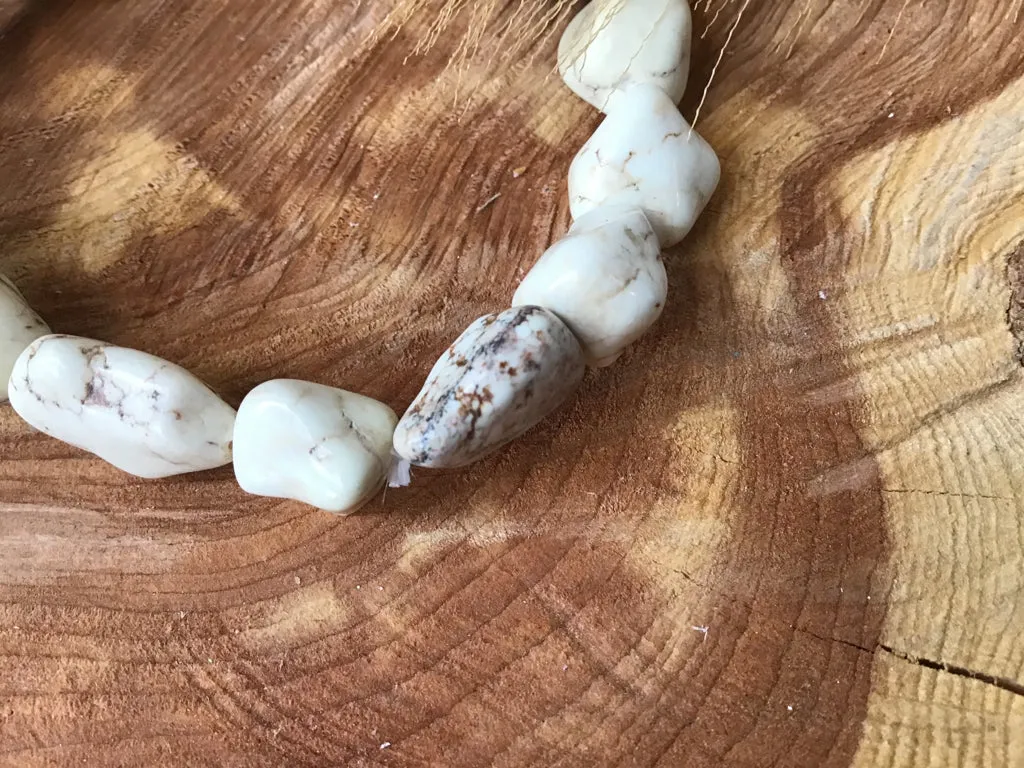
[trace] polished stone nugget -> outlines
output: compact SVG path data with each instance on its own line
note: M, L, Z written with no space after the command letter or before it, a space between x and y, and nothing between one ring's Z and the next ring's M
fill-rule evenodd
M692 26L691 13L687 0L593 0L572 19L560 40L558 52L558 68L565 83L573 92L602 111L608 111L628 87L637 83L649 83L663 90L673 102L678 103L684 94L688 77Z
M716 188L720 178L720 163L713 149L686 121L670 98L654 85L637 84L627 90L571 163L568 182L570 207L573 217L577 219L597 208L618 205L629 205L642 209L653 226L663 249L679 243L691 229Z
M482 458L528 430L563 403L579 385L585 369L583 353L574 335L558 317L542 307L524 306L481 317L469 326L436 363L417 397L399 423L394 436L394 452L414 465L443 468L462 467Z
M265 382L248 393L239 407L234 429L234 470L239 485L247 492L258 495L298 500L332 513L347 514L354 512L383 487L391 461L391 444L397 417L389 407L366 396L307 381L282 379Z
M89 339L63 335L47 335L35 341L17 359L7 387L12 407L27 423L49 435L90 452L126 472L145 478L157 478L212 468L230 463L234 410L193 374L174 364L149 354Z
M50 330L45 323L30 307L20 292L10 280L0 274L0 381L8 381L16 360L27 347L39 337L49 334ZM7 400L6 391L1 391L0 402Z
M620 206L595 209L575 222L567 235L546 251L523 280L513 297L512 306L537 305L549 309L567 324L580 342L589 366L600 367L612 364L626 348L646 332L660 316L666 300L668 283L657 237L643 212L635 207Z

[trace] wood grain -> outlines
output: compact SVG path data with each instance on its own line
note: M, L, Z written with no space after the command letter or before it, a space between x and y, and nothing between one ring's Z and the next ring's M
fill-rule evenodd
M1024 388L1012 332L1013 258L1024 242L1024 73L1013 1L749 3L717 71L698 127L722 157L723 183L695 232L668 256L670 300L658 327L611 369L589 374L577 399L499 456L463 472L417 474L415 483L347 519L241 493L228 470L141 483L23 426L8 408L0 410L0 755L3 765L769 766L1018 765L1024 762L1024 425L1019 414ZM403 410L441 349L476 316L505 305L526 268L568 226L565 169L599 119L553 77L554 36L528 44L529 62L507 71L486 62L503 45L493 24L462 69L447 66L468 30L460 16L425 54L405 60L430 29L429 13L414 13L394 37L368 41L389 3L30 0L0 7L0 265L55 329L145 349L190 368L236 404L250 387L273 376L299 377L360 391ZM739 7L697 7L695 67L683 108L691 117ZM521 6L497 3L500 21Z

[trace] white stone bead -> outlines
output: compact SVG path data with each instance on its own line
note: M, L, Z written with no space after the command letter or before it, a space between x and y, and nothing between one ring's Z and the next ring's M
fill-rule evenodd
M128 473L146 478L157 478L218 467L230 462L234 410L196 377L179 366L146 353L80 337L51 335L38 339L18 357L7 388L12 406L26 422L47 434L92 453Z
M668 96L654 85L635 85L625 92L572 162L569 172L570 209L574 218L579 218L598 207L626 205L642 208L655 229L662 247L667 248L681 241L690 230L717 186L720 175L719 161L709 144L690 127Z
M40 337L49 334L50 330L41 318L32 310L14 284L6 276L0 275L0 377L0 381L8 381L17 358L31 343ZM6 391L0 393L0 403L7 400Z
M394 436L394 450L399 456L417 466L450 468L464 466L484 457L535 425L565 401L581 382L585 367L579 343L564 323L548 310L538 307L518 307L477 319L448 349L431 370L424 386L399 423Z
M273 380L259 385L245 397L239 408L234 429L234 470L239 485L246 491L256 495L297 500L333 513L348 514L356 510L382 488L390 465L392 439L397 417L389 407L368 397L315 383L295 380Z
M690 8L686 0L593 0L568 25L560 41L558 52L558 67L563 80L572 91L603 112L612 109L625 88L635 83L649 83L663 90L675 104L683 97L688 77L692 25Z
M633 342L645 333L661 314L667 294L667 278L657 238L645 215L637 208L620 206L595 209L575 222L568 235L546 251L523 280L513 298L513 306L536 305L549 309L568 325L580 342L589 365L599 367L611 364Z

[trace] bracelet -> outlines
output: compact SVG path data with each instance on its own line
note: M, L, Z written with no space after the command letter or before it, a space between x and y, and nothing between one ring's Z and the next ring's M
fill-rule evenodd
M558 46L558 72L571 90L606 115L571 163L567 177L572 225L566 235L545 251L515 291L510 308L476 319L437 360L420 391L401 419L386 405L365 396L321 384L290 379L269 380L249 391L236 411L198 378L175 364L146 353L76 336L53 334L10 281L0 275L0 376L8 378L8 397L14 410L32 427L93 454L124 471L143 478L159 478L232 464L240 488L252 494L297 500L336 514L351 514L385 486L408 486L412 467L459 468L480 460L536 425L573 395L588 368L609 366L659 319L669 289L661 251L683 241L719 184L719 158L677 110L687 82L692 22L687 0L594 0L571 20Z

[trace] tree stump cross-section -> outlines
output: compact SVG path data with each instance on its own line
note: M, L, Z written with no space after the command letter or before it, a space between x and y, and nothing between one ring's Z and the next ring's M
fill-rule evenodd
M695 3L693 72L681 109L691 119L722 50L697 126L722 158L723 181L692 235L665 255L671 290L662 320L612 368L589 373L577 398L499 455L461 472L425 472L348 519L241 492L229 468L155 482L139 481L26 427L6 405L0 418L0 765L432 766L1024 766L1024 386L1019 352L1024 324L1024 71L1017 0L769 2ZM570 160L600 119L553 74L557 36L569 13L554 0L484 3L496 20L483 26L468 7L427 46L444 1L423 4L386 35L374 36L394 2L0 0L0 265L54 329L146 350L191 369L235 405L254 385L276 376L308 379L364 393L403 411L437 356L474 317L506 306L525 270L569 225L565 179ZM502 29L550 13L549 35ZM524 50L515 65L494 65L512 35Z

